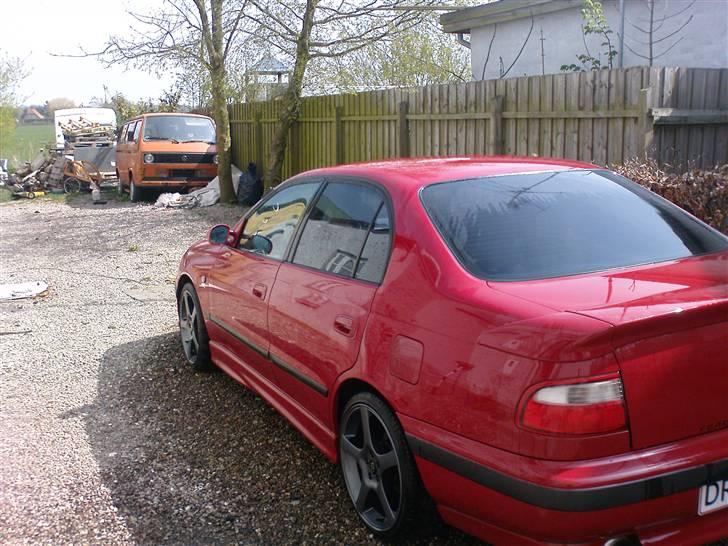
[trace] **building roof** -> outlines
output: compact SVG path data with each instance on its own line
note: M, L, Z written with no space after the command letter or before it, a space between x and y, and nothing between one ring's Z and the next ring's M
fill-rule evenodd
M582 0L497 0L489 3L473 7L461 9L441 16L440 21L444 32L451 33L469 33L471 29L497 23L544 14L556 11L582 6Z
M290 72L290 68L270 54L263 57L260 61L253 66L251 71L258 74L265 75L271 75L286 74Z
M21 117L25 120L31 119L38 120L44 120L47 118L42 114L34 107L26 107Z

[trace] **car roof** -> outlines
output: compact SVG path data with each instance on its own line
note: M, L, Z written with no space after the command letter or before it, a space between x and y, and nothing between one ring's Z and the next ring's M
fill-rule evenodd
M130 119L123 123L126 123L144 118L152 117L165 116L182 116L197 117L202 118L211 119L209 116L198 114L182 112L150 112L141 114Z
M576 169L601 169L602 167L588 163L569 160L527 157L503 156L463 156L461 157L432 157L376 161L324 168L308 171L301 175L336 176L348 176L375 180L386 186L392 185L401 186L420 186L440 182L469 179L490 176L549 171L549 172Z

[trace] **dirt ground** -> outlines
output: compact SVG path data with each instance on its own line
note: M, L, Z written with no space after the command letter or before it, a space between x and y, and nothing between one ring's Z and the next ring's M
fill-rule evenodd
M244 211L236 206L217 206L202 210L158 210L150 206L111 201L105 206L93 206L83 197L71 202L37 200L0 205L0 282L43 280L51 287L45 297L0 304L0 544L376 544L356 519L337 469L267 405L222 373L195 374L185 364L180 350L172 281L182 252L214 223L234 223ZM454 530L444 530L431 544L478 544L474 540Z

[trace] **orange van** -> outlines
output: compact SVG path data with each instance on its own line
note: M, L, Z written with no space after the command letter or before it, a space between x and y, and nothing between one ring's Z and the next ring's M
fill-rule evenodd
M139 201L147 189L170 191L186 190L204 186L216 176L218 159L215 143L216 139L215 126L211 118L195 114L173 113L148 113L127 121L121 128L116 148L116 168L119 181L119 192L129 191L131 201Z

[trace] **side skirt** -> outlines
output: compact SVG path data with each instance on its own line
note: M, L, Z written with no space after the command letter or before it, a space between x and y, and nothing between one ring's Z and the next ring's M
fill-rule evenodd
M337 462L336 435L299 404L279 388L246 364L221 343L211 340L210 345L212 361L234 379L258 394L284 417L332 462Z

